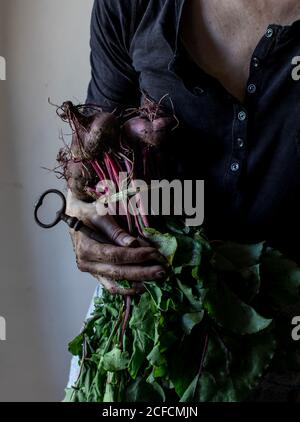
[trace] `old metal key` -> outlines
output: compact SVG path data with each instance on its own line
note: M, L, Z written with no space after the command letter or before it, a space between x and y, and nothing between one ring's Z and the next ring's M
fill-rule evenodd
M81 232L91 239L101 243L111 244L112 242L106 238L106 237L95 231L86 225L82 221L75 217L72 217L66 214L66 199L64 195L61 191L55 189L51 189L44 192L39 199L36 204L34 210L34 217L37 224L41 227L45 229L49 229L54 227L61 221L65 222L70 228ZM53 194L59 196L62 202L62 206L56 213L56 217L52 223L45 223L41 221L38 215L39 211L43 204L46 197Z

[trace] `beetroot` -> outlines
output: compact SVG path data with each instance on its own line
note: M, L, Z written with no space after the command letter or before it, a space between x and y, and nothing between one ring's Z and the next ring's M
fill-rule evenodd
M88 191L88 187L92 185L95 178L92 171L91 167L87 164L82 162L78 162L70 160L66 163L65 172L65 179L66 177L68 187L77 198L84 201L88 201L91 199L90 195Z
M124 132L127 138L136 141L140 141L151 146L155 147L159 147L166 138L168 134L174 126L174 122L173 118L169 117L160 117L152 121L149 118L141 116L142 117L134 117L126 122L123 127Z
M93 116L93 120L90 126L88 131L85 135L83 143L85 152L89 158L98 158L101 152L107 150L108 147L113 147L116 143L118 139L119 133L119 123L116 117L112 113L98 112Z
M89 201L104 197L109 209L114 208L113 198L109 196L109 192L102 192L97 189L98 183L105 180L110 180L116 188L116 192L121 193L117 205L119 223L132 234L143 236L143 228L149 225L149 221L143 210L142 203L139 215L134 214L128 210L127 203L128 199L123 193L129 185L135 186L134 179L143 179L148 184L154 179L159 179L164 152L162 148L167 142L173 129L177 126L178 122L174 115L170 115L162 105L144 97L141 108L126 110L120 118L113 113L104 112L101 107L93 105L74 105L71 101L64 102L62 106L58 108L58 115L69 124L72 130L72 141L70 146L66 145L60 152L57 158L58 163L63 169L62 173L67 181L69 188L78 199ZM119 180L119 172L128 174L126 181ZM121 118L123 123L122 130L120 130L120 124ZM138 193L136 193L138 201L140 199Z
M58 108L57 112L64 122L68 122L72 130L72 141L70 146L66 145L58 154L57 161L62 169L62 173L68 183L68 186L78 199L89 201L91 197L95 199L95 186L99 180L106 176L97 165L97 160L107 152L116 147L119 137L119 131L120 125L117 117L112 113L104 112L100 107L92 105L81 105L75 106L72 102L68 101ZM95 166L99 171L95 173Z
M144 228L150 226L151 222L145 212L142 197L137 188L136 179L143 179L149 186L152 180L160 179L160 169L164 167L164 147L170 139L171 132L178 124L176 117L168 113L162 106L144 97L142 105L139 109L126 110L120 118L113 113L104 112L101 107L93 105L74 105L70 100L59 107L57 113L72 128L72 141L59 152L57 160L62 171L57 173L63 175L67 181L68 187L77 199L88 202L101 199L110 213L116 211L118 224L133 236L144 237ZM105 287L113 293L128 295L140 292L140 287L136 285L131 289L127 289L110 280L104 280ZM138 206L137 212L133 212L133 206L126 194L129 185L134 190L136 202ZM107 180L113 183L115 190L112 195L109 189L99 189L102 181L106 187ZM127 321L126 312L122 334ZM120 173L125 173L125 178L120 179ZM121 119L123 124L120 129Z
M160 103L156 103L144 96L142 107L135 111L133 111L129 114L136 114L135 116L126 121L123 127L123 132L128 140L145 143L146 145L158 148L162 145L162 143L168 139L170 133L178 124L176 117L169 114Z
M116 144L119 136L119 125L118 118L112 113L104 112L100 107L94 106L74 106L72 102L68 101L63 104L60 110L63 111L59 115L64 121L68 121L73 131L72 138L71 149L72 157L76 159L82 159L89 160L98 158L100 153L108 150Z

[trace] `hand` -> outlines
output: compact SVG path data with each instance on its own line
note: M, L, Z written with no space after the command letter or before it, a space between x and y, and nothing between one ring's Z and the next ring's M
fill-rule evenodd
M113 244L101 244L88 238L83 233L71 231L78 267L81 271L90 273L98 279L106 289L112 293L127 294L132 294L136 293L142 289L142 284L135 284L133 289L124 289L112 280L121 280L125 279L129 281L140 282L148 280L162 280L166 275L166 270L164 267L165 260L155 247L151 246L143 240L139 240L131 236L118 226L113 217L109 215L101 216L97 213L96 207L96 203L88 203L78 200L69 190L67 200L67 214L71 216L75 216L94 229L102 232Z

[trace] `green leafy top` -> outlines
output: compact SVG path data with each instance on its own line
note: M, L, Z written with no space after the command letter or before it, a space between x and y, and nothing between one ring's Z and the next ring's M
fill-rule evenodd
M94 315L86 324L81 334L70 343L69 351L80 358L81 368L79 379L73 389L67 391L66 401L164 401L168 400L185 402L218 401L243 401L255 387L269 367L279 362L283 347L287 340L286 331L279 329L284 323L281 311L299 300L300 268L264 242L250 245L242 245L231 242L210 243L202 232L170 222L168 226L169 233L163 234L153 229L147 229L146 236L164 255L170 267L168 279L161 283L145 282L146 293L133 299L131 316L123 339L120 344L124 314L124 305L121 297L109 295L106 291L97 301ZM300 362L299 355L291 343L288 348L294 365ZM289 330L289 321L284 330Z

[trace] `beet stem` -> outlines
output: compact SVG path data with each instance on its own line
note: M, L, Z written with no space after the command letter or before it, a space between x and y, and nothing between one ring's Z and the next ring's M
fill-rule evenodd
M123 347L124 337L128 322L130 314L131 306L131 298L128 294L126 297L125 295L125 313L122 328L120 340L120 347L123 352Z

